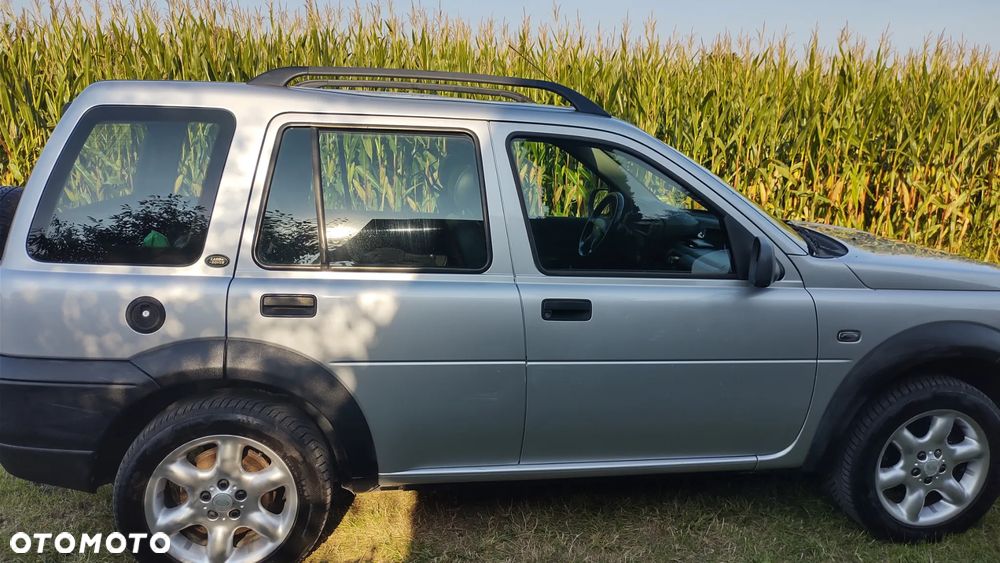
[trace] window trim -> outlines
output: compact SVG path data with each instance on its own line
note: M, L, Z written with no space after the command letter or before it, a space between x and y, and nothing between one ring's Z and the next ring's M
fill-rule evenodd
M525 228L534 264L539 273L551 277L635 278L664 279L723 280L739 280L743 279L738 273L735 259L732 233L725 227L725 219L729 216L712 200L660 164L647 157L640 155L637 151L618 142L591 137L561 133L533 132L528 130L510 132L506 137L504 143L521 210L521 217ZM698 274L674 272L657 272L638 270L565 270L544 268L540 260L530 219L527 208L525 196L513 149L513 142L523 139L545 142L546 139L560 139L588 143L597 147L619 150L638 160L672 180L695 196L697 200L720 219L720 223L729 246L730 272L725 274Z
M89 107L77 121L62 147L42 189L42 193L32 216L24 244L27 257L37 263L92 267L114 266L120 267L186 268L198 263L204 254L226 166L231 152L237 124L235 115L227 109L212 107L166 106L116 104L105 104ZM49 215L49 225L55 216L55 209L72 169L80 155L84 145L96 126L101 123L142 123L145 116L147 121L155 121L155 117L176 114L190 116L188 124L199 122L196 116L201 115L207 117L205 121L219 125L219 133L214 142L203 188L212 185L211 207L207 216L208 228L199 253L189 262L172 264L137 262L86 262L45 260L37 257L32 251L29 242L43 211ZM135 118L102 119L103 114L117 112L117 116L135 114ZM56 191L56 182L61 183L61 189Z
M493 246L481 143L475 132L464 128L380 126L346 125L318 122L290 122L282 124L278 129L268 162L268 170L255 224L251 250L252 259L259 268L270 271L352 272L457 274L484 274L493 266ZM485 231L486 262L480 269L374 266L341 266L333 267L325 261L315 264L268 264L259 257L258 250L262 224L272 184L278 154L285 132L293 128L306 128L311 130L314 143L314 159L319 159L317 138L322 131L351 132L440 136L464 136L472 141L476 159L483 215L483 227ZM322 204L322 191L316 191L318 233L321 258L327 253L327 245L325 227L325 208ZM318 162L314 160L313 181L313 190L322 190L322 183Z

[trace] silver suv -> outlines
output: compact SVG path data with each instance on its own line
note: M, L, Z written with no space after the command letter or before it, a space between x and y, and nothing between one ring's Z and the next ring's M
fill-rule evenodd
M876 537L904 541L932 539L973 526L995 502L1000 486L1000 269L843 229L775 220L689 159L560 84L515 78L398 70L296 67L273 70L245 84L109 81L90 86L66 109L25 188L0 190L0 230L4 235L0 337L0 461L9 473L28 479L87 491L114 481L114 510L121 531L168 533L171 557L187 562L300 559L332 531L331 500L337 487L360 491L452 482L700 471L752 471L797 467L824 475L835 502ZM530 104L529 90L567 105Z

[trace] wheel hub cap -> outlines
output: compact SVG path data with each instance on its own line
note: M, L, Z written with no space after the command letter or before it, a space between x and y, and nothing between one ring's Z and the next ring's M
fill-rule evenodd
M211 505L215 508L221 510L226 510L233 506L234 502L232 497L227 494L223 493L221 494L217 494L213 497L211 501Z
M933 476L937 476L940 472L941 462L934 460L929 460L923 464L923 471L926 475Z

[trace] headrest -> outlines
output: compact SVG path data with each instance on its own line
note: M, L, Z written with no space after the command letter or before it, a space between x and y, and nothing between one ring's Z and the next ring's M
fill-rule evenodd
M473 145L467 140L448 140L445 153L439 164L438 174L441 190L437 203L438 211L445 215L480 218L482 217L481 193L476 156Z

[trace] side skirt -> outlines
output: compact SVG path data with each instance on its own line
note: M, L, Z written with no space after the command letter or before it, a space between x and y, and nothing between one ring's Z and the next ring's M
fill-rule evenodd
M522 480L579 477L617 476L716 471L753 471L757 464L757 456L735 456L733 457L643 460L608 462L554 463L469 467L429 468L379 474L379 488L394 488L412 485Z

